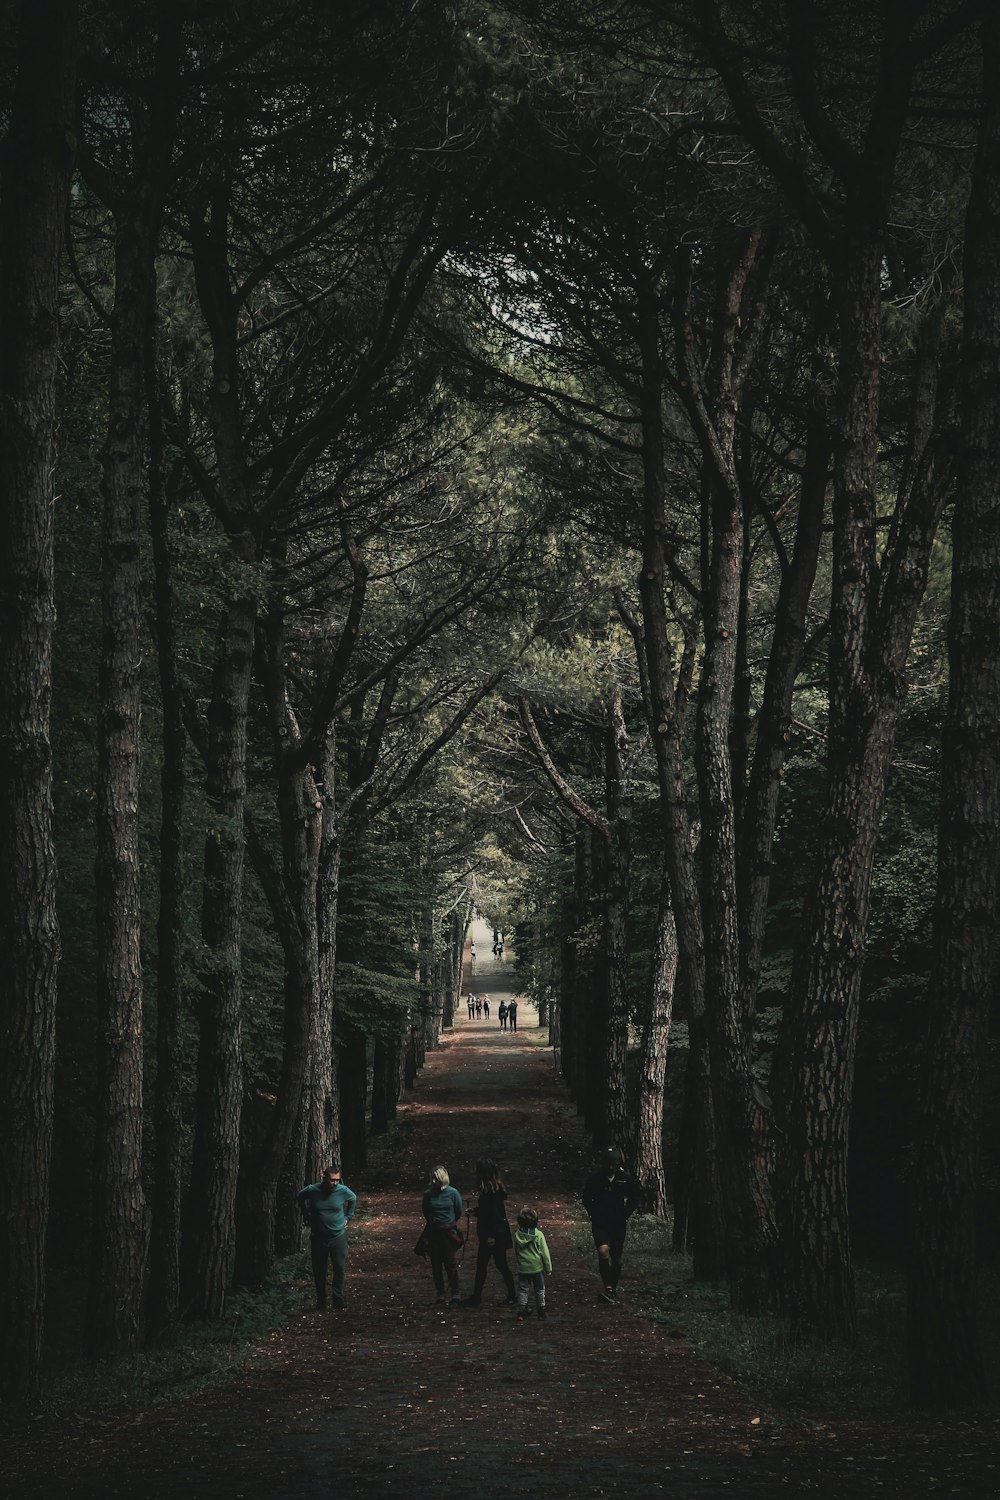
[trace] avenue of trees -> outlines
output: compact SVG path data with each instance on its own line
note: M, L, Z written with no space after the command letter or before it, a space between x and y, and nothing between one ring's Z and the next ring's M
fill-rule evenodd
M293 1192L333 1157L354 1173L454 1014L472 913L516 929L519 968L594 1142L619 1142L699 1278L728 1281L734 1309L782 1316L796 1339L855 1340L858 1241L882 1232L907 1268L910 1394L926 1406L981 1401L987 1384L977 1288L998 1122L987 1106L1000 847L1000 494L1000 20L987 0L810 0L328 4L7 0L0 122L0 1340L5 1399L35 1399L47 1350L126 1355L191 1319L220 1317L230 1288L259 1288L299 1238Z

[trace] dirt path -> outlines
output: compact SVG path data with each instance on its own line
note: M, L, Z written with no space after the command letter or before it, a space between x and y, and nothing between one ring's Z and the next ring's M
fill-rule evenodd
M104 1431L57 1435L34 1476L6 1494L70 1497L222 1496L227 1500L349 1500L362 1496L538 1496L542 1500L606 1496L653 1497L925 1495L953 1492L931 1434L879 1432L873 1453L872 1434L825 1432L807 1441L700 1364L683 1342L628 1309L628 1252L621 1307L598 1303L596 1273L574 1244L575 1194L587 1165L585 1142L556 1080L531 1007L522 1003L519 1035L501 1034L497 1020L460 1021L429 1060L412 1100L403 1106L381 1164L354 1183L362 1205L348 1263L348 1306L342 1313L317 1313L304 1286L302 1313L267 1343L258 1366L225 1387ZM520 1324L494 1302L503 1290L492 1267L481 1308L437 1308L428 1268L411 1251L419 1226L419 1195L431 1165L444 1160L461 1190L472 1188L472 1161L483 1152L494 1155L506 1173L513 1212L528 1201L538 1210L553 1253L549 1322ZM988 1451L967 1432L962 1495L997 1494ZM499 995L509 973L480 952L471 988ZM463 1268L463 1294L471 1288L473 1245Z

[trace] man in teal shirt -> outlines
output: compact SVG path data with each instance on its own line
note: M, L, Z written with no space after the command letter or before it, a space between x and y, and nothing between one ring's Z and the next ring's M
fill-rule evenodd
M324 1171L322 1181L305 1186L297 1195L303 1217L311 1230L311 1251L318 1310L325 1310L327 1263L333 1263L332 1290L333 1307L340 1310L345 1304L344 1287L347 1252L347 1224L354 1215L357 1200L355 1194L343 1183L339 1167L332 1165Z

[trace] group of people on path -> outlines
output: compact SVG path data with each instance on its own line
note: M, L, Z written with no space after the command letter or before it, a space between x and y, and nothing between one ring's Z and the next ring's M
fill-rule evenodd
M463 1305L480 1306L490 1262L496 1266L506 1291L500 1305L516 1308L518 1322L530 1318L529 1297L534 1292L536 1317L547 1319L546 1276L552 1273L551 1255L535 1208L521 1208L512 1232L506 1209L507 1192L496 1162L488 1156L476 1161L477 1205L468 1215L476 1220L477 1251L473 1289ZM607 1149L585 1183L581 1201L590 1218L601 1283L600 1300L616 1304L628 1220L639 1207L639 1186L616 1147ZM327 1280L332 1266L332 1303L335 1311L345 1307L345 1276L347 1253L347 1225L355 1213L357 1199L333 1164L319 1182L307 1185L297 1194L302 1214L309 1227L317 1309L327 1308ZM457 1305L460 1299L459 1256L465 1241L460 1224L465 1210L460 1192L452 1184L446 1166L434 1166L420 1204L425 1223L415 1249L429 1259L437 1304ZM517 1275L517 1282L507 1260L513 1250Z
M528 1305L530 1293L534 1291L537 1316L543 1321L546 1317L545 1275L552 1272L551 1255L534 1208L523 1207L517 1215L517 1229L512 1233L506 1211L507 1192L495 1161L487 1156L476 1161L478 1202L469 1215L476 1219L478 1245L473 1293L465 1300L465 1305L479 1306L490 1261L494 1262L503 1280L506 1294L501 1305L516 1307L519 1322L530 1316ZM426 1244L438 1304L459 1304L459 1253L465 1241L460 1227L464 1208L460 1192L451 1184L447 1167L436 1166L421 1200L425 1224L417 1249ZM506 1258L513 1248L517 1270L517 1286Z
M501 1002L498 1012L498 1017L501 1031L508 1030L517 1032L517 1025L518 1005L516 999L512 999L505 1004Z
M517 1031L518 1004L515 998L508 1001L501 1000L497 1014L501 1030ZM490 1019L490 997L486 994L478 996L469 991L467 998L468 1019L483 1018Z

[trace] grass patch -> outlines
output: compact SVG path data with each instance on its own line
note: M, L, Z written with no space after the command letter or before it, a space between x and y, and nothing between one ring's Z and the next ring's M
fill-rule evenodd
M901 1415L907 1408L905 1357L905 1279L900 1271L863 1265L857 1271L859 1339L855 1348L791 1343L785 1322L778 1318L737 1314L730 1309L728 1287L693 1282L691 1260L671 1249L671 1222L638 1215L631 1220L625 1253L623 1289L630 1307L688 1341L700 1357L747 1391L807 1423L819 1419ZM994 1279L985 1289L983 1299L984 1341L992 1353L1000 1342L1000 1287ZM581 1218L575 1238L579 1251L590 1262L594 1253L588 1224Z
M181 1325L171 1337L133 1356L69 1365L47 1377L42 1400L34 1412L34 1418L86 1411L96 1416L137 1412L164 1402L189 1397L240 1372L250 1364L260 1343L302 1308L306 1294L312 1291L308 1252L298 1252L278 1262L269 1285L258 1292L230 1293L224 1316L216 1321Z

